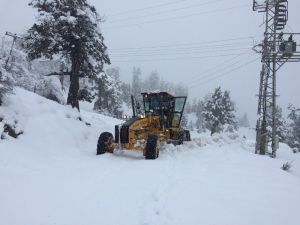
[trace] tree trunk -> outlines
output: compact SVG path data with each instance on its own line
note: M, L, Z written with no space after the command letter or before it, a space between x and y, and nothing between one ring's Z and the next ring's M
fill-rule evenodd
M78 98L79 86L79 79L80 63L77 57L75 56L73 57L72 58L72 69L70 77L70 84L68 96L67 100L67 104L71 105L73 109L74 108L77 108L79 112L80 111Z
M217 130L217 129L219 125L219 122L215 121L217 122L214 122L214 123L211 130L211 136L218 131Z

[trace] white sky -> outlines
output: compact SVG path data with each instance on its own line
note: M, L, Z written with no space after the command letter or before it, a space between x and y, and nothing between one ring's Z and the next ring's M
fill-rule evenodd
M260 57L251 50L252 42L262 40L263 27L259 27L263 21L262 15L252 11L252 0L125 0L90 0L96 7L100 15L104 17L105 21L101 26L111 58L112 66L119 66L121 70L121 80L131 82L131 71L134 66L140 66L145 77L153 70L157 70L161 78L167 81L173 80L184 84L189 87L189 98L202 97L219 85L231 91L232 96L237 105L239 113L247 112L253 125L256 118L259 77L261 66L259 59L254 62L235 71L231 71L246 64L252 60ZM7 31L22 33L33 23L35 11L27 5L30 0L0 0L0 37ZM299 89L300 79L300 63L294 64L290 63L285 65L278 73L278 102L280 106L285 107L290 103L300 106L300 93ZM300 32L300 0L289 0L289 19L287 31ZM253 39L244 37L255 37Z

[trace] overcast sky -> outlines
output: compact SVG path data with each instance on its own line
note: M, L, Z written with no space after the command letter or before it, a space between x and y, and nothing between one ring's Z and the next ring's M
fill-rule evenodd
M251 50L253 43L261 41L263 33L263 15L252 11L252 0L125 0L90 0L96 7L99 13L106 20L100 25L111 57L112 66L118 66L121 71L121 80L131 82L131 71L134 66L142 68L143 76L147 76L155 69L158 73L162 80L180 82L188 87L190 99L197 97L201 98L216 87L220 86L231 91L232 97L236 103L240 114L247 112L253 125L256 118L259 75L261 68L260 57ZM5 31L20 33L24 32L34 21L35 11L28 6L28 0L0 0L0 34L3 35ZM285 65L278 73L278 92L280 96L278 100L280 106L285 107L290 103L300 106L300 63L295 64L291 63ZM289 18L287 31L300 32L300 0L289 0Z

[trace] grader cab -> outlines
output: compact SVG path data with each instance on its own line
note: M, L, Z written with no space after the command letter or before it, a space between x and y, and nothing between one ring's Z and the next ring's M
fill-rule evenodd
M176 97L166 92L161 92L157 93L142 93L143 103L143 111L137 105L133 98L132 99L133 117L121 125L115 125L115 139L112 134L108 132L104 132L100 135L97 146L97 154L103 154L107 152L113 153L115 148L119 148L131 150L141 150L146 159L156 159L159 155L159 148L161 143L171 143L177 145L181 144L185 141L190 141L190 131L181 129L181 124L182 116L187 97L185 96Z

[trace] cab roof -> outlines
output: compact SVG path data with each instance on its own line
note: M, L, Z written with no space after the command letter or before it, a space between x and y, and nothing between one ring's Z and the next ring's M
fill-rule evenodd
M176 97L174 95L169 93L170 92L162 92L156 91L158 92L154 91L150 91L152 92L143 92L140 94L145 95L151 95L149 96L158 95L163 95L161 96L166 95L172 97Z

